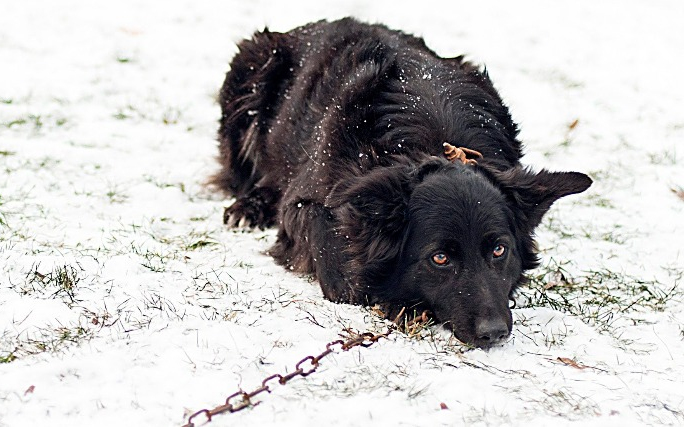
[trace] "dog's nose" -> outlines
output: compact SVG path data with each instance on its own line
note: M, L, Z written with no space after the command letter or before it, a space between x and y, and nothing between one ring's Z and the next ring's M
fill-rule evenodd
M495 344L507 338L509 334L508 326L504 319L497 319L485 318L477 321L475 326L476 340L476 345L480 347L487 347Z

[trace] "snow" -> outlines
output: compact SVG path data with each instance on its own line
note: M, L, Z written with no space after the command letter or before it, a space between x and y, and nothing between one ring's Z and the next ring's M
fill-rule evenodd
M684 423L684 303L682 299L684 204L670 189L684 186L682 159L684 87L681 83L684 5L677 1L470 2L156 1L29 1L3 3L0 23L0 362L0 419L0 426L41 425L183 425L194 410L217 405L238 389L253 390L269 374L290 372L304 356L319 353L346 329L381 331L387 326L366 308L329 303L311 280L283 270L263 253L275 239L275 231L229 231L220 224L225 200L202 187L216 167L217 92L237 41L265 25L283 31L308 21L352 15L424 36L428 44L442 55L464 54L485 65L521 127L529 166L587 172L596 180L589 192L557 202L538 231L544 265L538 275L560 265L577 284L589 281L619 299L637 302L603 314L603 322L547 304L531 304L533 289L521 293L512 338L504 346L487 351L463 349L447 332L433 327L419 339L396 333L372 346L329 355L314 374L261 395L261 405L238 413L216 416L209 425L528 425L671 425ZM639 285L653 293L673 291L665 304L648 303Z

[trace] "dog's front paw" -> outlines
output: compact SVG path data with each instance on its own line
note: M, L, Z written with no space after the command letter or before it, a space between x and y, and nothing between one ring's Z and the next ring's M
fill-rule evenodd
M235 202L235 204L225 208L223 216L223 223L230 228L242 228L248 226L249 219L243 213L243 209L239 206L235 206L239 202Z
M258 228L263 229L273 226L275 222L275 209L259 197L244 197L238 199L230 206L224 209L223 220L224 224L231 228Z

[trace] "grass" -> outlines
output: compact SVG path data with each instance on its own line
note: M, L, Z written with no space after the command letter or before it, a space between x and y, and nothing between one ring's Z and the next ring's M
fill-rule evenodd
M165 125L175 125L181 123L183 120L184 110L178 107L159 105L160 115L157 114L155 110L144 109L138 106L129 104L122 107L119 107L112 116L114 119L122 121L131 119L144 120L150 120L160 122ZM151 100L151 103L160 104L160 101L156 100Z
M405 314L402 309L402 313L395 319L395 323L397 326L399 331L405 334L409 339L422 339L428 336L432 336L431 332L434 325L434 321L430 316L428 312L419 313L414 310L410 313Z
M82 274L83 270L79 267L65 264L58 266L47 272L40 272L40 266L34 266L27 275L25 284L19 288L19 293L23 295L42 295L52 299L61 299L67 306L72 307L79 302L76 295L80 285L83 280Z
M552 390L542 389L544 396L537 403L546 413L566 419L573 419L577 420L587 416L595 415L600 415L600 407L588 397L580 395L565 387Z
M3 200L2 196L0 194L0 226L3 227L8 227L8 226L5 214L3 211L2 207L4 203Z
M18 117L5 122L0 122L0 128L4 127L8 129L29 127L33 132L39 132L47 126L56 127L61 127L68 123L68 119L62 116L55 117L50 115L32 114L26 114L28 115Z
M166 125L178 124L181 120L183 113L179 108L171 107L167 107L162 114L162 122Z
M603 195L597 192L596 193L591 192L583 195L582 203L589 206L610 209L615 209L616 207L612 201Z
M118 185L113 184L110 185L105 194L106 197L111 204L121 204L127 202L128 196L122 191Z
M478 425L482 424L487 425L510 425L512 421L511 416L503 411L491 407L492 405L485 405L481 406L470 406L461 413L460 418L463 425Z
M34 115L32 114L25 117L16 118L16 119L8 121L9 122L2 123L3 126L9 128L22 126L32 124L35 130L40 130L43 125L42 117L39 115Z
M173 261L186 261L190 258L188 253L218 246L221 239L216 234L220 229L210 230L191 229L179 234L169 233L166 224L176 226L176 221L170 218L157 217L152 219L147 219L141 222L124 225L120 228L112 230L106 240L106 246L102 249L112 254L134 254L141 258L140 265L155 273L161 273L168 272L168 264ZM140 239L145 239L146 243L142 245Z
M160 251L140 248L132 243L131 245L131 251L142 258L141 265L153 272L158 273L162 273L167 271L167 266L168 262L176 258L173 253L164 253Z
M179 235L166 235L160 231L150 230L148 233L154 240L166 246L169 246L178 251L189 252L212 246L218 245L220 239L216 236L214 236L214 231L200 230L195 229ZM159 220L163 222L170 220L166 218L163 218Z
M16 355L16 349L2 354L0 354L0 364L6 363L10 363L18 359Z
M260 319L293 306L298 310L287 315L304 324L330 328L330 320L315 307L320 301L302 301L300 296L274 286L266 294L257 289L260 275L248 257L229 257L219 266L193 266L193 262L208 262L196 250L220 254L224 243L232 237L217 225L204 225L216 218L209 214L183 218L167 212L168 218L143 219L125 230L113 230L119 240L108 248L91 248L89 253L105 257L120 253L136 255L138 262L151 272L160 274L145 276L164 279L181 275L180 265L189 266L194 273L187 281L188 294L197 297L184 302L166 291L142 288L131 296L112 298L119 306L103 314L90 313L83 324L42 328L37 334L17 336L0 335L0 363L9 363L30 355L62 351L87 341L101 328L116 325L117 332L126 334L136 330L151 328L156 319L180 321L195 317L208 322L233 322L248 328ZM662 311L679 290L675 287L664 292L658 283L606 270L589 271L572 276L563 266L552 263L536 272L528 288L522 290L520 296L530 306L546 307L576 316L597 329L617 336L615 324L620 319L639 319L628 314L649 310ZM483 369L484 364L476 365L476 356L484 357L434 325L434 321L417 311L401 317L397 326L397 340L408 341L406 352L420 349L421 367L428 369L445 369L449 360L463 369ZM385 367L383 376L368 366L358 366L341 377L317 380L309 385L313 391L342 396L356 394L360 391L402 393L407 400L424 400L431 390L412 374L410 367L397 364L395 368ZM538 393L530 397L541 413L572 419L595 415L596 407L592 401L567 389L544 388L529 372L507 371L491 366L488 371L492 376L525 381L527 385L538 386ZM22 290L39 298L54 298L62 301L74 310L84 310L78 296L86 278L79 266L61 265L47 271L36 266L29 274ZM185 119L179 109L170 108L154 113L130 106L120 109L114 117L118 120L154 120L158 126L173 125ZM84 195L99 201L101 205L136 202L134 195L127 196L127 188L113 182L102 190ZM464 420L473 422L510 421L509 414L499 408L486 406L460 412ZM549 347L561 347L574 332L563 324L535 332L536 339ZM623 244L630 238L629 227L583 232L586 239ZM193 187L176 180L150 174L139 178L161 190L175 188L189 199L193 197ZM576 239L578 234L569 224L563 224L561 217L549 216L549 230L561 238ZM591 193L578 204L613 210L615 206L607 194ZM46 118L38 116L31 120L27 115L25 122L11 124L12 128L23 126L24 131L45 129ZM568 125L564 146L572 149L575 123ZM0 198L0 225L7 224L2 214L3 202ZM287 343L298 356L298 343ZM369 323L377 323L386 327L386 323L376 318ZM14 156L15 152L0 152L0 156ZM448 402L450 407L461 409L458 404ZM254 234L255 241L268 238ZM12 213L12 226L18 222ZM679 335L684 341L684 326Z
M566 270L567 265L552 260L531 275L529 285L520 289L517 299L521 306L550 308L577 317L600 332L608 334L624 344L628 343L620 338L620 329L626 325L645 322L645 312L663 312L672 300L681 297L684 291L680 286L683 272L674 268L669 273L675 281L667 281L667 286L654 279L646 279L606 268L596 268L578 272L573 276ZM638 236L631 226L616 223L611 225L587 224L586 228L578 229L567 225L557 216L552 213L546 216L542 226L555 235L557 240L583 238L590 242L605 242L614 244L617 251ZM577 201L577 205L588 206L595 209L614 211L616 206L605 192L601 194L590 192ZM543 336L548 346L561 344L567 334L560 330ZM662 152L657 159L651 157L652 163L669 164L676 162L676 152ZM590 174L597 181L615 181L609 170L599 170ZM684 193L680 188L671 188L676 197ZM605 256L617 257L619 253L611 250Z
M179 188L182 193L186 193L186 187L185 183L181 182L176 182L172 183L163 181L158 177L151 175L144 175L143 177L145 181L150 183L156 186L161 189L170 188Z
M672 193L682 201L684 201L684 188L680 186L675 186L671 188Z
M1 108L10 112L0 119L0 129L17 141L0 152L0 165L14 168L4 190L0 182L0 233L0 255L0 293L11 297L0 309L6 315L24 312L12 305L18 291L28 292L21 300L35 313L46 304L59 309L40 313L53 324L9 333L0 324L0 363L22 362L4 368L19 372L42 372L59 380L60 366L50 354L83 345L75 361L84 363L117 353L124 346L130 349L124 368L141 369L150 380L116 381L106 392L122 401L160 382L179 348L198 362L197 379L203 379L202 364L213 359L225 362L215 367L236 375L221 379L228 390L233 390L232 377L251 385L254 369L280 370L245 360L254 348L268 345L259 335L275 340L287 360L300 360L309 344L318 351L339 328L332 326L335 312L347 318L346 323L360 329L388 323L360 308L326 302L318 291L300 290L301 280L261 258L254 260L252 255L268 245L258 239L275 239L275 233L238 235L220 228L220 203L212 197L194 205L191 198L201 198L194 182L204 165L190 160L177 162L183 173L164 174L176 156L166 156L187 143L183 130L192 117L199 117L202 109L161 92L155 102L156 87L133 94L103 78L97 57L91 85L83 92L58 89L73 99L74 117L47 93L39 93L24 112L20 95L0 97ZM577 336L578 318L596 328L581 328L613 333L625 323L640 321L640 313L665 310L681 290L670 280L667 288L657 281L600 268L605 265L618 265L626 249L638 250L642 236L631 241L636 226L620 215L622 198L610 189L622 186L622 177L593 174L599 185L574 199L583 214L555 217L552 241L567 238L596 257L584 271L551 262L535 272L530 285L519 294L529 307L539 306L570 314L536 331L520 328L554 350L545 352L610 365L610 375L590 376L595 373L548 364L545 355L521 354L533 346L518 341L490 352L470 351L417 311L403 317L390 340L381 340L377 347L329 357L317 374L264 402L257 411L282 411L322 402L335 395L379 399L386 397L422 411L427 400L437 413L447 379L453 390L468 390L461 400L444 400L451 409L436 419L426 412L425 423L505 424L538 423L551 416L561 424L584 417L595 423L599 408L608 413L613 401L624 411L636 401L656 404L652 411L669 411L666 402L676 400L653 386L639 388L639 375L649 384L650 359L624 357L622 351L599 353L601 343L585 358L571 346L583 339ZM572 112L550 133L555 161L570 151L594 155L584 137L611 145L615 132L598 126L608 115L600 107L593 123L578 122ZM103 51L107 66L129 75L141 70L136 51ZM149 176L121 170L120 158L126 155L150 160ZM221 333L214 341L195 348L182 337L201 328ZM571 77L552 72L543 83L570 89L583 85ZM643 163L673 165L682 158L672 151L643 157ZM53 132L96 119L100 133L86 125L73 135L54 137ZM664 188L671 204L684 205L683 187ZM162 210L135 209L149 193L149 199L170 204ZM684 338L684 325L675 324L669 338L679 345ZM90 174L94 164L82 170L77 161L101 162L102 172ZM45 140L22 147L21 142L38 131ZM22 388L6 411L23 408ZM430 389L427 377L440 370L446 374ZM168 348L166 340L173 348L157 362L148 356ZM211 143L205 121L196 135ZM96 143L65 146L67 137ZM119 223L143 225L124 231L112 230ZM60 160L40 163L44 152L54 153ZM627 162L622 171L650 173ZM83 206L78 222L69 217L76 206ZM80 324L69 322L85 310L90 310ZM597 169L609 161L597 159L586 166ZM34 261L57 258L55 267L46 260L27 271ZM5 273L9 273L17 289L8 290ZM102 337L91 349L87 342L95 333ZM586 389L604 391L611 397L593 396ZM615 159L636 153L615 149ZM673 258L677 245L662 248ZM31 186L46 187L45 199ZM36 204L41 202L50 215L39 213ZM655 424L653 418L633 417L644 423ZM583 226L587 211L596 219ZM116 399L110 399L109 411L118 409ZM67 386L77 388L89 385L71 381ZM146 180L145 192L132 191ZM625 225L620 229L609 222L616 219ZM659 267L646 265L644 276ZM297 388L312 388L311 393L297 393ZM344 414L332 414L333 420L345 420ZM87 270L65 259L78 259ZM534 316L527 314L531 323L547 315ZM160 211L168 218L147 217ZM137 336L127 332L148 327ZM446 362L457 364L452 374ZM19 192L23 187L27 194L23 201ZM108 244L109 233L118 241ZM33 360L21 359L44 352ZM74 189L83 193L74 199ZM583 389L582 382L595 383Z
M118 108L116 112L111 116L117 120L126 120L130 119L135 118L142 120L146 119L148 117L141 110L133 105L130 104L123 107Z
M74 325L40 328L31 333L23 332L15 336L10 336L6 331L0 338L0 363L10 363L24 357L44 353L58 353L76 345L79 345L95 336L93 330L79 324Z
M601 332L608 332L615 335L614 323L629 314L647 310L661 312L674 297L683 295L679 286L681 275L675 279L674 285L664 290L657 281L643 279L605 269L584 272L577 277L572 277L562 265L553 261L530 277L529 285L520 290L519 297L524 301L523 305L527 307L546 307L578 317L587 324L594 326ZM636 323L641 321L636 317L631 315L630 320Z
M381 391L385 393L400 394L408 402L425 396L430 390L430 385L417 378L407 375L407 367L396 364L387 364L380 369L360 363L349 368L351 374L332 378L318 375L315 380L292 382L290 387L303 390L316 396L326 398L347 397L375 393ZM361 354L370 353L374 350L371 348L358 351ZM333 364L330 359L323 359L321 365Z
M659 151L655 153L648 153L647 155L649 160L651 164L656 165L669 166L673 166L678 164L678 158L676 149L673 148L672 150L667 150Z
M62 160L46 156L42 156L40 157L36 157L25 159L21 159L10 166L9 164L4 166L4 171L9 174L19 170L29 170L38 171L42 169L52 169L62 164ZM18 199L16 195L12 198L14 202Z

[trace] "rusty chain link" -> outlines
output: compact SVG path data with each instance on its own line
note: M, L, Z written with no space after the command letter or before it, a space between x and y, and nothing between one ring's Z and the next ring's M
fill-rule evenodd
M325 350L316 356L306 356L297 363L293 372L284 375L278 374L274 374L267 377L263 380L260 386L250 392L246 392L242 390L237 391L226 398L224 403L211 409L202 409L195 412L188 417L187 422L181 427L195 427L194 419L200 415L204 414L208 422L212 421L213 416L227 412L232 413L237 412L248 407L258 405L260 402L253 403L252 399L263 392L271 392L269 384L275 379L279 385L284 385L289 381L297 376L305 377L315 372L319 365L321 359L334 352L335 345L342 351L347 351L358 346L369 347L382 338L387 338L394 328L389 328L386 333L378 334L366 332L360 334L356 333L351 333L352 337L346 340L339 339L326 344Z

